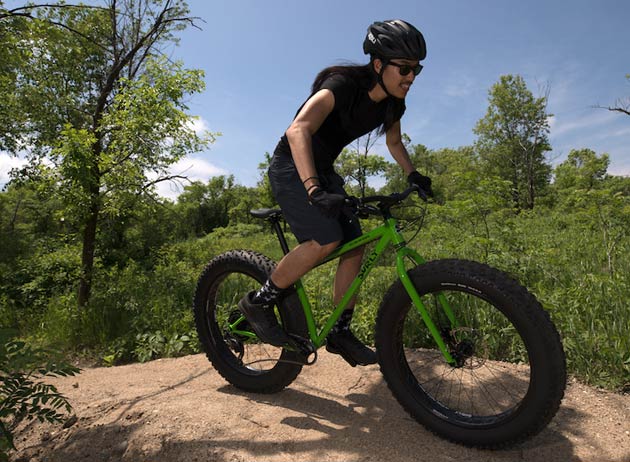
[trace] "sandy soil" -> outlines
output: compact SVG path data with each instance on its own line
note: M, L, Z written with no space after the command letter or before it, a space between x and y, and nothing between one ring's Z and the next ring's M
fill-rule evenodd
M438 438L411 419L391 396L377 366L351 368L340 358L322 351L316 365L306 368L290 387L275 395L256 395L241 392L225 382L202 355L110 368L86 369L78 376L53 381L73 405L78 420L68 428L32 423L18 429L15 442L20 450L11 459L23 462L132 461L136 462L211 461L226 462L249 461L432 461L630 461L630 397L597 390L572 381L560 411L545 431L519 447L502 451L488 451L465 448Z

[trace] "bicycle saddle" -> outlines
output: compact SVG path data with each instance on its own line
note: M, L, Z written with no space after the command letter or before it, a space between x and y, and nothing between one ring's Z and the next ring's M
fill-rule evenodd
M264 208L262 209L256 209L250 210L250 214L256 218L263 219L274 218L278 218L282 216L282 211L277 208Z

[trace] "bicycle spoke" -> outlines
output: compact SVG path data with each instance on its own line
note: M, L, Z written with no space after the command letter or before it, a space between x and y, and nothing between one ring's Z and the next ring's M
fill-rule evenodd
M281 354L281 349L263 343L254 337L248 337L238 332L251 332L249 325L238 309L237 305L239 300L250 290L257 287L258 283L244 274L232 273L223 279L217 289L213 299L213 303L215 307L215 318L219 328L231 342L227 342L233 351L235 361L245 370L257 373L264 372L274 367Z
M404 336L409 342L405 352L406 359L420 387L442 406L455 412L480 417L498 416L516 407L526 393L529 372L526 365L506 363L503 357L521 357L516 352L522 350L522 342L503 315L491 305L471 294L454 291L441 292L448 302L460 327L452 328L435 296L427 303L431 308L430 315L438 325L453 357L459 358L455 366L446 363L442 354L438 350L413 348L414 345L425 345L422 335L423 324L414 310L410 310L403 328Z

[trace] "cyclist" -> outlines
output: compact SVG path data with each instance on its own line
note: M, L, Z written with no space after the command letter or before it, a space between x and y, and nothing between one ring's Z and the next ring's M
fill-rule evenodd
M400 19L370 24L363 46L364 53L370 55L370 62L366 65L332 66L321 71L313 82L311 95L301 107L275 149L268 173L273 193L299 244L281 260L272 274L260 290L251 292L239 302L239 308L261 340L272 345L283 346L290 342L287 334L278 323L272 307L282 290L289 287L326 257L341 243L360 236L361 229L357 218L343 208L345 193L342 178L333 170L333 163L344 147L359 137L377 128L386 135L386 144L392 156L404 171L410 183L416 185L432 196L431 179L416 172L401 139L400 119L405 111L405 97L423 66L419 63L426 57L426 46L422 33L412 25ZM354 299L348 306L326 339L327 351L340 354L352 365L367 365L377 362L375 353L356 338L349 329L354 307ZM333 301L337 304L359 271L364 249L358 248L340 258L334 282Z

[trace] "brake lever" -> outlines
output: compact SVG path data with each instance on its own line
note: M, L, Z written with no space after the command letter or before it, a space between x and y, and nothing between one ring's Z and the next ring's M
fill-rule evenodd
M419 198L426 202L428 201L428 196L426 192L420 186L416 184L412 184L411 187L414 190L416 190Z
M360 202L358 198L351 196L346 196L344 200L343 206L343 210L344 209L352 213L352 214L356 214L359 208L359 206Z
M349 196L345 198L344 207L350 210L356 216L361 219L365 219L369 218L370 214L369 210L370 206L362 203L361 199L353 196Z

